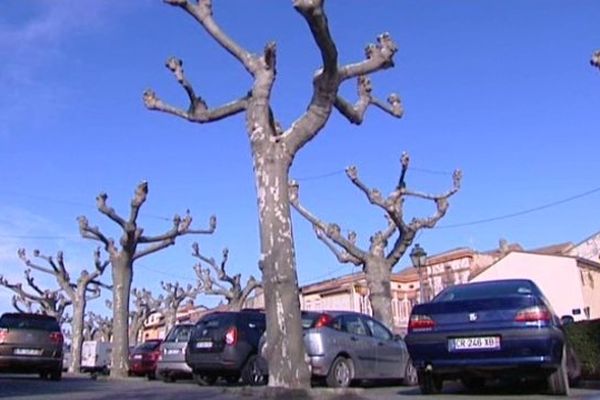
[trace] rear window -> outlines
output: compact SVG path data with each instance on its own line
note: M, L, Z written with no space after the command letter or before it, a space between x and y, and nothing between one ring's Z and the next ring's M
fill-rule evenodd
M318 313L302 313L301 320L302 318L302 327L303 329L307 329L312 328L320 316L322 314Z
M170 331L165 340L167 342L188 342L192 328L189 324L185 326L176 326Z
M4 314L0 319L0 328L19 329L27 329L47 331L60 331L59 325L56 319L52 317L40 315L22 314Z
M145 351L150 351L154 350L160 345L160 341L147 341L149 342L144 342L140 344L135 347L135 350L140 351L138 350Z
M443 302L479 299L498 298L512 296L520 296L536 294L537 293L529 282L518 282L510 281L508 282L492 282L479 284L471 284L455 286L446 289L432 300L434 302Z

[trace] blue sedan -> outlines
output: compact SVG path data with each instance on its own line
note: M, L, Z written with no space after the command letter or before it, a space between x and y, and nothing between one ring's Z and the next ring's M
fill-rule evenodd
M513 279L482 282L458 285L446 288L430 302L417 305L413 308L405 340L414 365L417 369L420 389L423 394L431 394L441 392L444 379L460 379L468 389L480 389L490 378L510 378L514 380L533 380L544 383L551 394L568 395L569 389L567 370L567 352L566 343L560 320L554 313L549 303L541 291L531 280Z

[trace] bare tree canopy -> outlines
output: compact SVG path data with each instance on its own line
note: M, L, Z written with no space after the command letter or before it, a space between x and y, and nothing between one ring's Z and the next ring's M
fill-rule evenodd
M287 188L290 167L298 151L322 130L335 108L352 123L360 124L369 105L373 105L396 117L402 116L402 106L398 95L389 95L387 104L374 96L368 75L393 66L393 57L397 49L390 35L386 33L379 36L376 43L366 47L364 60L344 65L339 65L337 48L330 32L323 0L293 0L293 7L305 20L321 56L322 66L317 68L312 83L313 91L305 111L286 129L276 119L269 103L276 76L276 46L274 42L266 43L262 52L252 53L243 47L226 33L214 18L212 0L163 0L168 4L179 8L191 16L217 44L236 59L254 80L251 87L227 103L213 107L201 96L184 74L183 62L173 56L166 61L166 66L184 90L189 100L188 108L181 108L163 101L151 88L145 91L143 98L147 108L177 116L191 122L208 123L241 113L246 115L246 129L252 153L257 194L261 253L259 265L263 273L268 338L279 345L270 347L267 355L270 367L269 385L290 388L308 388L310 384L310 373L306 364L300 316L299 293ZM343 82L355 79L358 83L358 99L353 105L337 92Z
M200 290L205 294L221 296L225 298L229 309L233 311L240 310L251 293L256 289L262 287L262 283L258 281L251 275L243 288L241 284L241 274L229 275L226 271L226 266L228 259L229 251L226 247L223 251L220 265L212 257L208 258L200 253L200 249L198 244L194 242L192 255L200 260L194 267L199 283ZM217 281L212 278L211 271L215 273ZM206 269L202 267L202 262L209 265Z
M36 284L34 278L31 274L31 269L26 269L25 274L28 289L23 288L23 283L10 283L4 276L0 275L0 286L3 286L15 293L12 302L16 310L20 312L36 312L55 317L61 324L67 322L65 312L66 307L70 306L71 302L63 293L62 289L51 290L49 289L43 289Z
M368 249L363 249L358 246L356 233L352 231L345 238L341 233L339 224L324 222L299 203L299 186L297 182L291 181L289 187L291 204L303 217L311 223L318 237L333 253L340 263L350 263L362 267L365 273L369 290L369 297L375 317L385 323L389 328L393 327L390 280L391 272L393 268L413 242L418 231L424 228L433 228L440 219L444 217L449 207L448 199L459 190L462 177L460 170L456 170L453 175L453 187L445 193L435 195L408 189L405 179L410 160L408 154L404 153L401 158L401 173L395 189L385 198L378 189L370 189L359 179L357 167L353 166L346 169L346 173L351 182L365 195L370 203L382 209L387 220L387 226L370 237L370 245ZM432 216L421 218L413 218L407 223L404 216L404 201L410 197L432 201L435 205L435 211ZM390 249L386 252L389 242L397 235Z
M153 297L151 291L144 289L139 289L135 288L132 290L133 302L133 310L130 311L129 316L129 345L137 344L140 336L140 333L143 329L144 325L151 314L157 312L161 309L162 297L157 298Z
M128 368L129 310L130 293L133 276L133 265L135 260L174 245L177 237L188 234L212 234L216 228L216 216L210 217L208 229L191 229L192 218L188 210L183 218L178 215L174 215L171 229L162 234L154 236L146 235L137 222L141 206L145 203L148 193L148 182L141 182L136 189L130 205L130 213L127 219L121 216L111 207L107 203L108 196L104 192L96 197L97 207L100 212L118 225L124 231L119 242L120 248L113 239L108 237L96 226L91 226L85 216L78 217L79 227L80 232L83 237L101 242L109 257L112 272L113 292L113 319L114 341L111 356L112 367L110 372L112 377L126 377Z
M56 258L44 255L37 249L33 251L34 257L44 260L47 266L43 266L32 261L27 255L25 249L18 249L18 256L26 266L41 272L54 276L59 286L71 303L73 307L73 316L70 321L71 325L72 341L72 355L71 364L68 369L72 372L77 372L80 370L81 358L81 352L83 340L84 318L87 301L100 297L101 293L100 286L109 289L112 287L103 283L98 280L108 265L108 261L101 261L100 252L98 248L94 253L94 269L91 273L84 269L80 273L79 277L74 282L65 265L64 256L62 251L57 252Z
M181 286L178 282L173 283L161 281L161 286L165 293L162 299L161 311L165 317L165 328L167 333L177 322L177 313L182 303L187 300L194 300L200 291L199 287L189 284L185 287Z

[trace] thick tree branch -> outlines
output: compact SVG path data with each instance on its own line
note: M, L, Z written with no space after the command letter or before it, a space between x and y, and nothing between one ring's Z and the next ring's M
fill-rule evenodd
M358 99L356 103L352 105L339 95L336 98L335 105L336 109L352 123L358 125L362 123L367 109L370 104L374 105L393 116L400 118L403 114L403 108L399 97L395 94L391 94L388 98L389 105L372 96L372 85L370 79L364 75L360 75L357 80L358 82Z
M319 219L311 213L299 203L299 186L297 182L293 181L289 185L289 194L290 204L306 219L310 222L317 233L320 231L336 244L344 249L350 256L362 261L366 260L367 256L368 256L366 252L358 248L354 240L345 238L341 235L340 228L337 224L328 224Z
M321 240L330 250L333 253L340 263L351 263L358 266L363 264L365 261L353 256L346 251L339 251L337 247L330 241L323 231L313 225L317 238ZM354 232L349 232L349 240L355 244L356 235Z
M393 57L397 51L397 47L390 34L386 32L377 37L377 44L369 44L365 50L366 60L356 63L343 66L338 70L342 81L363 75L368 75L377 71L393 67L394 65Z
M222 47L236 58L245 68L253 76L256 69L252 55L248 51L244 49L226 34L215 21L213 18L212 0L199 0L195 3L185 0L164 0L164 2L174 6L178 6L187 12L198 21L201 25Z
M41 265L36 264L30 259L28 258L26 254L26 250L24 248L20 248L17 252L19 257L23 262L25 265L33 269L49 274L53 274L58 271L57 270L56 266L52 269L40 266ZM34 250L34 254L39 254L39 250Z
M84 216L80 216L77 218L79 225L79 231L83 238L91 239L102 242L106 251L112 255L116 255L118 252L114 244L114 240L108 238L102 234L98 227L90 227L87 218Z
M122 227L123 229L127 229L127 221L118 215L115 210L107 205L107 201L108 195L105 193L101 193L96 197L97 205L97 209L102 213Z

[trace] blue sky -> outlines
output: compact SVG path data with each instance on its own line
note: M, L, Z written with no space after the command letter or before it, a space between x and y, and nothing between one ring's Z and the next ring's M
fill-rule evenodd
M589 66L590 54L600 46L600 4L596 1L529 1L331 0L325 5L342 64L362 60L364 46L388 30L397 44L396 67L373 75L374 91L382 99L392 92L400 93L407 113L398 121L372 107L363 126L353 126L335 112L325 130L297 156L291 174L301 183L301 202L321 218L358 232L360 244L367 247L369 236L385 224L381 211L369 205L341 171L348 165L356 165L365 184L388 193L397 181L401 151L409 151L414 169L406 179L411 188L437 193L449 189L452 169L461 168L464 173L463 188L451 201L450 210L438 229L423 232L417 240L431 254L462 246L485 250L496 247L501 237L529 248L567 241L577 242L600 230L599 192L525 215L481 224L467 223L538 207L600 187L597 126L600 121L600 71ZM140 96L150 86L168 102L187 107L184 93L163 65L171 54L183 59L187 76L210 105L218 105L241 96L250 86L250 78L231 56L218 47L188 15L157 0L118 2L106 0L3 0L0 4L0 185L0 272L13 280L22 278L22 266L16 255L17 248L39 249L50 255L62 249L73 270L91 266L94 243L79 238L76 217L82 214L113 237L118 234L112 223L95 210L95 196L102 191L108 192L110 205L125 214L137 182L148 179L151 193L138 221L149 234L168 230L172 214L191 210L196 227L205 227L211 213L219 216L216 235L180 238L169 250L140 260L134 272L134 286L160 292L159 281L193 282L191 243L197 240L206 255L219 257L224 246L230 247L230 271L259 276L256 201L249 149L242 115L204 126L146 110ZM277 41L278 73L273 99L274 112L285 127L304 110L310 98L312 75L321 60L303 19L293 9L290 1L214 0L215 18L233 38L250 51L260 51L268 40ZM316 238L307 222L294 215L299 281L305 283L353 272L350 266L342 266ZM406 215L427 215L433 212L431 203L409 202ZM10 308L8 291L0 289L0 312ZM340 92L354 101L355 83L347 83ZM410 264L406 256L396 270ZM213 304L214 300L198 299L198 303ZM104 310L98 301L92 308Z

